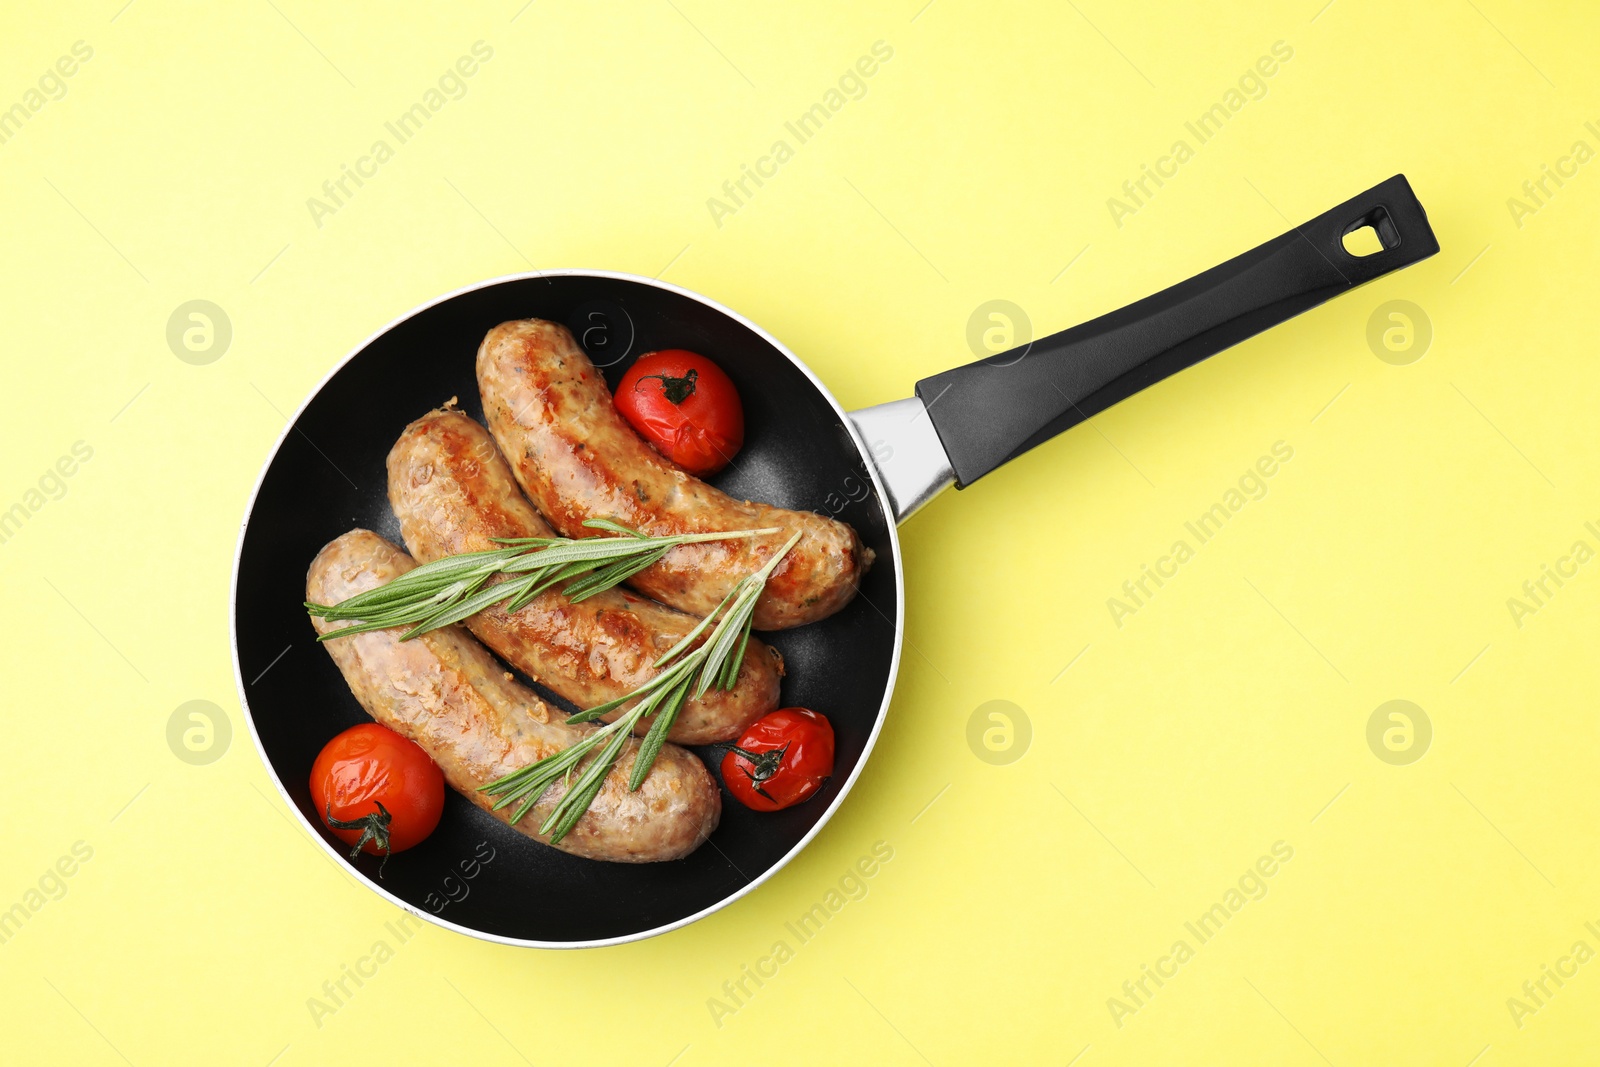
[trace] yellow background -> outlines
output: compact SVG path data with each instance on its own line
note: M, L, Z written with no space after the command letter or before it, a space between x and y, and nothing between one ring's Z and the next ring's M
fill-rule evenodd
M11 506L78 440L95 453L0 551L6 618L0 908L11 906L80 839L94 854L0 951L7 1062L300 1064L346 1062L600 1063L1551 1064L1595 1062L1600 963L1590 962L1519 1028L1505 1002L1600 922L1597 684L1600 564L1590 562L1519 629L1505 603L1600 518L1595 426L1600 162L1590 162L1519 227L1506 202L1600 123L1593 8L1490 0L998 5L946 0L791 6L687 0L418 4L100 2L9 7L0 43L0 107L10 107L79 39L95 53L0 151L6 392L0 508ZM688 929L624 948L568 953L502 948L427 926L319 1028L305 1004L403 914L336 868L289 817L248 739L230 668L227 610L232 554L249 490L285 416L344 353L384 322L447 289L530 267L594 267L657 275L725 302L773 331L853 408L905 396L917 378L970 359L968 317L987 300L1012 300L1045 333L1112 309L1231 256L1402 170L1426 205L1444 251L1190 370L919 514L903 529L909 622L899 687L877 751L845 807L804 855L749 898ZM1295 457L1148 605L1116 627L1105 603L1279 439ZM454 100L319 229L305 205L479 39L495 52ZM738 212L717 225L705 203L881 39L894 58ZM1105 204L1279 40L1294 58L1136 214L1115 225ZM707 1005L880 840L895 858L739 1011L716 1024ZM1121 1027L1107 1004L1279 840L1295 857ZM1381 762L1365 741L1369 716L1392 699L1415 701L1433 723L1432 749L1407 767ZM216 302L232 321L232 346L209 366L181 362L165 341L172 310L194 298ZM173 709L200 698L227 710L232 747L207 766L180 762L165 740ZM1391 366L1367 346L1368 317L1395 298L1423 308L1434 338L1420 361ZM1009 765L982 762L966 742L975 708L1009 700L1032 722L1031 747Z

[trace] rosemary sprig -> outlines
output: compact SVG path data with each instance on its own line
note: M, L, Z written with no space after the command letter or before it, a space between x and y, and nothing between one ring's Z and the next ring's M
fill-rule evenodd
M319 642L399 626L409 626L402 641L457 622L504 600L508 611L518 611L540 593L562 582L568 582L562 593L574 603L612 587L659 561L673 548L683 544L751 537L780 532L777 528L650 537L609 520L593 518L583 523L587 527L606 531L616 536L579 539L558 538L495 538L502 548L449 556L418 567L385 584L332 605L304 604L310 614L329 620L355 620L357 624L320 635ZM503 581L490 583L497 574L505 576Z
M519 822L558 779L567 778L570 786L538 828L555 844L575 826L596 798L637 723L653 714L655 718L640 744L628 785L629 791L640 789L684 704L711 688L732 689L749 639L754 609L771 572L802 536L797 532L761 569L740 580L716 608L652 665L663 671L631 693L568 718L567 723L587 723L631 702L636 702L623 715L573 745L480 787L480 791L500 798L492 808L497 811L521 801L511 821ZM709 629L709 634L697 647L689 647Z

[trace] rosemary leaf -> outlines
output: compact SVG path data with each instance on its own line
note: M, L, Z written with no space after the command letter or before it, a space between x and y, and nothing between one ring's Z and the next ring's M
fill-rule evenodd
M685 674L683 680L673 688L663 701L652 725L642 742L636 756L628 787L630 791L637 791L642 785L667 738L668 733L685 703L692 676Z
M605 590L611 588L661 560L669 550L671 546L664 546L656 551L633 559L622 559L573 582L562 590L569 601L576 603Z
M726 691L734 690L741 666L743 662L750 635L750 630L747 626L742 633L738 648L729 659L726 670L721 679L718 687Z
M540 828L540 832L551 834L551 844L559 842L585 814L604 785L605 780L631 735L628 729L618 729L603 751L591 760L583 772L556 804Z
M532 579L524 578L490 585L452 604L447 604L417 623L415 627L402 636L403 640L458 622L505 599L516 597L525 591L532 583Z
M468 581L480 574L491 575L502 564L520 555L520 550L508 548L450 556L418 567L383 585L356 595L332 606L307 603L307 608L314 614L327 618L360 617L358 613L404 600L414 599L423 594L432 596L460 581Z
M735 597L739 588L737 584L716 608L697 624L684 638L655 661L654 667L659 668L673 659L686 649L709 627L715 622L724 609Z
M595 518L584 521L583 526L590 528L604 530L616 534L641 538L647 536L638 531L622 525L611 520L602 518Z
M750 612L740 612L747 599L741 597L725 615L722 621L702 648L704 652L704 661L693 696L698 699L709 687L712 680L720 677L733 645L748 626Z
M632 701L674 684L682 676L692 674L694 667L694 662L685 660L673 666L645 683L638 688L614 700L592 707L574 715L565 720L569 724L578 724L592 721Z

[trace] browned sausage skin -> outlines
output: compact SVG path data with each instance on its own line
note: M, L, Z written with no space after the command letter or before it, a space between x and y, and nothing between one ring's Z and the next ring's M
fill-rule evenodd
M700 620L617 588L572 604L556 590L545 592L512 614L499 604L468 619L465 624L487 646L523 672L580 707L597 707L634 691L658 673L651 663L681 640ZM545 537L554 535L523 495L489 433L466 414L447 406L410 423L390 452L387 461L389 498L408 550L420 561L429 562L448 555L496 549L494 538ZM752 722L778 706L782 661L776 650L752 638L733 690L712 689L685 704L668 737L679 744L705 744L738 738ZM647 718L636 727L641 734L652 724Z
M517 682L468 633L453 625L402 643L399 629L382 630L324 643L359 702L376 721L417 742L440 765L447 783L486 811L495 802L478 788L586 737L595 727L566 725L562 716ZM631 739L590 809L555 848L585 858L622 862L655 862L688 856L715 829L720 816L720 792L696 756L671 744L663 747L639 791L629 792L626 785L639 745ZM410 557L372 532L354 529L327 545L310 565L306 599L316 603L336 603L401 575L415 567ZM537 828L567 787L558 781L514 829L548 844ZM320 634L349 624L313 618ZM516 804L493 814L508 823Z
M671 464L640 438L616 411L607 385L565 327L540 319L506 322L489 331L478 352L477 372L486 420L520 484L553 527L569 538L593 535L581 522L601 516L653 535L779 527L783 532L759 538L682 545L629 581L636 589L679 610L702 616L713 610L738 580L760 568L796 530L805 535L774 571L756 608L754 626L761 630L787 629L823 619L848 604L873 557L850 526L821 515L735 500Z

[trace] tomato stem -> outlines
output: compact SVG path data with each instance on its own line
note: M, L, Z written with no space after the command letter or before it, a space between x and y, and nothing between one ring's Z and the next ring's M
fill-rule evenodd
M753 753L735 744L729 746L733 752L751 764L750 768L740 768L751 781L754 792L774 803L779 803L763 789L764 783L776 775L780 768L788 747L787 742L780 748L759 753Z
M665 373L641 376L633 386L636 392L644 380L657 379L662 383L663 397L675 405L680 405L696 391L698 372L697 368L690 368L683 377L676 377Z
M326 805L326 822L331 828L343 830L362 830L361 836L350 852L349 858L354 860L370 840L384 853L379 870L380 879L390 853L389 827L393 817L380 801L374 801L378 811L353 820L342 820L331 817L331 801Z

